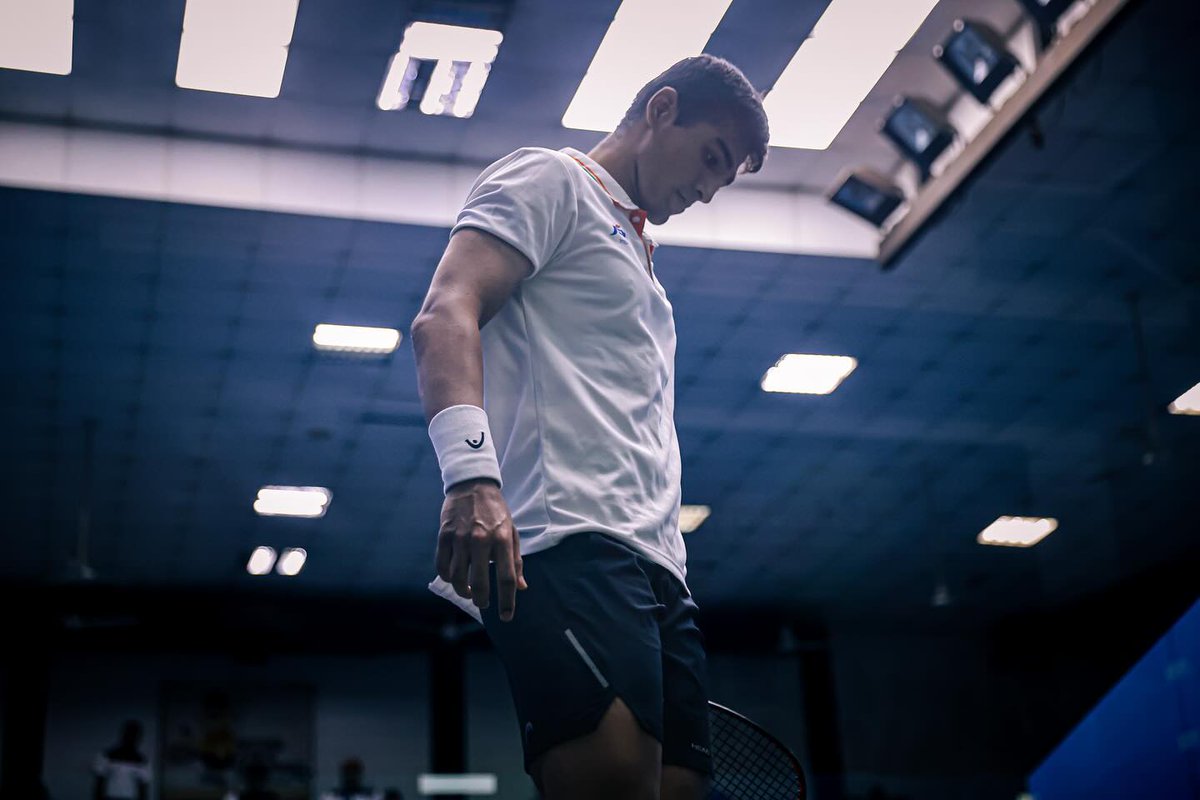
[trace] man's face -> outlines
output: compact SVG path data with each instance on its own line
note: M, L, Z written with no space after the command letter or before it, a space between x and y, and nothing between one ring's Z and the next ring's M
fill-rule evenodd
M651 132L637 158L636 199L646 211L650 223L661 224L674 215L681 213L695 202L709 202L719 189L733 182L740 165L745 162L749 148L738 126L732 120L720 123L697 122L685 127L674 124L675 108L673 90L662 90L672 94L664 99L661 92L655 95L647 109Z

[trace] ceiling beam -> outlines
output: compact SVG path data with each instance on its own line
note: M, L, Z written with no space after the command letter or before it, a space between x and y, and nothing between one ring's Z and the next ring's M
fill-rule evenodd
M450 228L479 171L479 166L312 152L295 148L210 141L185 137L114 132L82 127L0 122L0 185L41 190ZM880 242L876 230L827 203L823 196L779 190L732 188L723 191L718 206L701 205L652 232L660 243L704 248L872 259Z

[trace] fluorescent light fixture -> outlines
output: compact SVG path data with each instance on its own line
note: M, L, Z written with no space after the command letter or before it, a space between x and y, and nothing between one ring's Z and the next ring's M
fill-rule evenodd
M417 782L418 793L424 795L444 795L449 794L483 796L493 795L497 793L498 781L495 774L419 774Z
M73 19L73 0L0 0L0 68L15 69L61 75L70 74L72 67Z
M731 0L623 0L588 69L562 119L562 124L568 128L607 132L615 129L630 106L638 89L681 59L700 54L730 5Z
M978 534L977 540L979 544L1021 547L1029 547L1040 541L1054 531L1059 524L1055 518L1043 518L1002 516Z
M1200 415L1200 383L1198 383L1175 400L1168 407L1168 411L1173 414L1186 415Z
M832 0L806 40L802 44L764 100L764 106L771 128L771 146L826 150L936 4L938 0Z
M307 487L265 486L260 489L254 504L254 509L258 514L266 516L288 516L314 518L322 517L326 513L332 494L324 487Z
M769 392L815 394L824 395L833 392L858 365L854 357L799 354L785 354L764 375L761 384L763 390Z
M268 574L276 562L276 553L274 549L268 546L259 546L254 549L246 565L246 569L249 574L258 576Z
M681 533L690 533L694 531L707 519L711 512L710 506L702 505L682 505L680 510L679 521L679 525Z
M283 551L279 558L276 568L277 572L281 575L288 576L295 576L301 571L305 564L307 557L306 549L298 548L288 548Z
M180 43L176 82L179 87L215 92L270 98L279 96L297 12L298 0L187 0Z
M385 78L377 99L377 106L383 110L400 110L406 107L411 99L420 61L437 62L419 106L426 115L450 115L463 118L472 116L504 36L499 31L415 21L406 28L400 47L389 63Z
M398 330L386 328L353 326L330 324L317 324L312 337L314 346L319 350L371 354L389 354L397 349L401 336Z

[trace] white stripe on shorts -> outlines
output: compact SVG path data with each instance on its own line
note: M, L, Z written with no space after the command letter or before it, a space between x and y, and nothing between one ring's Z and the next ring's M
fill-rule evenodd
M565 630L565 635L582 659L593 673L603 688L608 688L608 682L599 670L589 655L583 648L571 630L569 628Z

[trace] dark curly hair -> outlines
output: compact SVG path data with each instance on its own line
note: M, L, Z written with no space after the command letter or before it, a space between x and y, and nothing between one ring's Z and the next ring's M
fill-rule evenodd
M650 98L666 85L674 88L678 95L678 110L677 125L686 126L702 121L717 124L731 120L740 125L751 143L751 150L744 165L746 172L758 172L765 160L769 138L768 120L762 105L762 96L752 85L740 69L727 60L706 53L681 60L643 86L636 96L621 122L619 129L634 124L643 118Z

